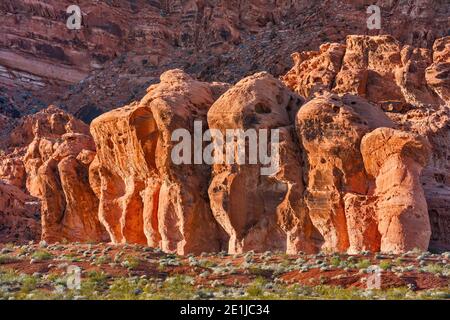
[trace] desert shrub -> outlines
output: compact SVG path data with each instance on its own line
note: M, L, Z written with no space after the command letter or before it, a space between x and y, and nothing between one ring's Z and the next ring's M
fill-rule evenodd
M264 287L266 283L266 280L263 278L258 276L246 290L248 295L253 298L257 298L263 296L264 294Z
M381 269L386 271L387 270L391 268L392 267L392 263L389 261L384 261L380 262L379 266Z
M16 262L18 259L15 257L10 255L4 254L6 255L0 255L0 265L2 264L6 264Z
M42 261L51 260L53 257L53 255L47 251L43 250L41 250L34 252L32 255L32 259L36 260L37 261Z
M359 269L365 269L371 266L372 264L370 260L366 259L364 260L362 260L357 263L356 266Z
M335 267L339 267L341 264L341 262L340 257L336 256L335 256L331 258L330 263L331 265Z
M435 274L441 274L444 270L443 266L442 266L438 264L429 264L423 269L427 272Z
M122 266L127 268L131 270L135 269L140 265L141 261L140 259L134 256L127 256L123 261L121 264Z

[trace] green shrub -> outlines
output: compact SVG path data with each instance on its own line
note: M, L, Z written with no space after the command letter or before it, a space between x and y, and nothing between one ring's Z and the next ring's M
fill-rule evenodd
M34 252L32 255L32 259L36 260L37 261L42 261L51 260L53 257L53 255L47 251L43 250L41 250Z
M3 264L7 264L15 262L18 260L16 257L9 255L0 255L0 265Z
M134 256L127 256L124 260L123 259L122 266L127 268L131 270L135 269L140 265L141 261L140 259Z
M258 278L254 280L252 284L247 288L247 294L253 298L260 297L262 297L264 293L264 286L266 282L264 278L260 277L258 277Z
M387 270L391 268L392 267L392 263L389 261L382 261L381 263L380 261L379 267L384 270L386 271Z
M341 263L341 261L339 257L335 256L333 257L332 258L330 262L331 265L335 267L339 267Z
M364 260L363 260L357 263L356 266L359 269L365 269L371 266L372 264L370 260L366 259Z
M426 272L432 273L435 274L441 274L444 270L444 269L441 265L435 264L431 264L429 265L428 265L424 268Z

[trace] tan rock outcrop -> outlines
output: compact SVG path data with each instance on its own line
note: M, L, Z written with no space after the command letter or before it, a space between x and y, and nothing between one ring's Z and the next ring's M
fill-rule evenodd
M13 132L11 136L12 144L26 144L29 140L33 139L27 148L22 160L24 165L27 176L26 188L29 193L41 200L42 238L48 242L65 241L94 242L108 239L97 217L98 207L98 200L90 188L88 178L88 163L77 160L78 155L86 153L85 149L95 151L92 137L85 134L89 129L86 125L53 106L34 115L25 118L22 122Z
M193 134L193 121L198 120L206 124L206 114L214 99L214 92L220 93L220 84L211 85L196 81L180 70L172 70L161 75L161 83L150 87L147 94L139 103L104 114L93 121L91 130L97 145L98 159L94 161L91 167L91 179L94 190L100 190L100 216L114 242L146 243L154 247L161 247L164 251L182 254L220 250L223 236L211 213L207 199L207 189L210 173L209 166L188 164L175 165L172 160L172 151L177 144L172 139L172 132L177 129L184 129Z
M385 35L381 36L348 35L345 45L334 43L323 44L318 52L293 53L294 67L282 78L286 85L303 96L308 97L312 88L320 89L325 88L341 94L350 93L364 97L371 102L377 104L387 111L401 112L412 106L440 105L448 96L448 65L449 61L448 52L448 37L436 40L432 51L421 48L415 48L409 45L402 46L394 37Z
M421 171L427 164L430 154L430 146L427 140L417 135L387 128L379 128L366 135L361 142L361 152L363 156L365 167L369 175L375 178L376 185L374 194L377 200L375 209L378 222L378 227L381 237L381 251L399 253L418 248L422 250L427 250L430 240L431 230L427 204L420 179Z
M304 205L302 195L304 190L300 154L295 141L293 118L301 102L300 98L283 86L281 82L266 73L259 73L242 80L218 99L208 112L208 121L210 129L219 130L225 138L227 129L242 130L242 133L253 128L257 136L264 128L273 134L272 129L279 129L279 159L277 168L268 175L263 175L261 169L267 165L250 163L251 156L256 156L257 150L251 150L255 142L246 141L246 161L239 163L237 154L231 154L231 160L213 166L213 175L209 190L212 211L216 219L227 233L230 239L228 249L230 253L239 253L249 251L281 250L293 253L304 251L312 252L318 249L320 238L316 240L312 237L317 234L309 219L307 209ZM259 135L259 147L266 142L269 150L274 146L270 142L261 140ZM219 143L216 136L213 140Z
M336 76L340 70L343 57L345 53L346 46L341 44L332 43L328 43L322 45L318 51L295 53L292 56L294 62L294 66L282 79L286 84L289 87L304 97L308 97L316 91L319 91L323 89L332 89Z
M39 240L41 235L40 212L39 200L26 194L16 186L7 184L1 181L0 182L0 242L23 242L31 240Z
M301 147L306 153L305 173L307 184L305 198L311 220L324 238L323 250L334 251L346 251L350 245L349 238L358 237L350 234L358 232L359 227L352 225L347 227L346 214L349 220L358 223L362 216L370 214L370 210L358 210L353 208L355 197L344 197L348 194L366 196L370 187L360 151L360 144L363 136L376 128L393 126L392 122L386 117L382 111L357 96L347 95L342 97L327 93L318 96L301 107L297 115L296 124ZM371 248L374 239L365 238L366 243L359 246ZM346 205L352 212L345 210Z
M433 64L426 69L426 81L429 87L431 87L440 97L443 100L448 104L450 104L450 36L446 36L448 37L437 39L435 42L433 48Z

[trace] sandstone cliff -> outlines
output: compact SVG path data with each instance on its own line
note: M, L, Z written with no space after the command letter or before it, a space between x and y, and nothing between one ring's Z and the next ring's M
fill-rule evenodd
M149 86L143 99L97 117L90 127L54 106L16 121L3 117L8 137L1 145L5 152L0 157L1 198L0 206L5 226L1 236L10 239L26 228L28 237L37 237L36 207L40 201L42 238L48 241L77 241L145 244L171 253L186 254L226 250L231 253L272 250L290 253L327 251L356 253L363 250L401 253L413 249L445 249L450 245L448 212L450 197L448 74L449 53L449 37L437 39L431 49L403 45L391 36L348 36L346 44L326 43L317 51L294 54L295 66L280 81L266 72L253 74L232 85L222 83L197 81L179 68L162 73L158 84ZM188 149L201 151L205 145L194 140L197 125L223 133L227 130L268 130L268 140L257 139L272 152L278 148L277 166L267 174L261 174L266 167L260 163L240 162L240 155L235 153L227 162L207 163L181 151L173 133L189 138ZM272 143L271 137L276 128L280 143ZM247 151L256 146L247 141L244 146ZM208 138L217 144L217 135Z
M449 140L450 110L448 88L450 84L449 69L450 58L448 54L450 47L450 37L437 39L431 49L414 48L408 45L403 46L395 39L389 36L348 36L345 45L335 43L322 45L319 51L296 53L292 55L295 65L283 78L286 85L304 97L313 98L315 94L327 90L341 94L350 93L363 97L383 110L397 128L427 137L431 145L431 159L424 167L421 179L427 202L433 232L432 239L432 248L448 244L449 217L447 208L450 197L450 188L448 176L450 171L449 152Z

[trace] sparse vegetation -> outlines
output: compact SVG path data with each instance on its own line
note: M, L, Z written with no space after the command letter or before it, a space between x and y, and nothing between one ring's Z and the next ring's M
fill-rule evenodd
M183 257L174 255L166 255L156 250L145 250L139 247L127 246L106 249L96 246L78 246L75 250L67 250L64 245L50 245L46 246L34 245L4 249L0 255L0 299L77 299L100 300L106 299L133 300L166 299L284 299L449 299L450 295L447 285L450 268L445 263L445 257L438 255L428 255L426 260L416 260L414 256L398 259L394 255L385 260L380 260L368 253L353 256L326 254L289 256L273 253L236 255L235 257L221 254ZM408 276L417 275L435 279L424 283L437 283L436 287L426 288L417 288L397 279L396 287L380 290L367 290L360 287L361 279L367 277L364 271L372 265L376 264L376 259L380 268L384 270L383 277L403 279L403 273L408 272ZM48 263L48 273L42 274L35 272L21 273L21 264L29 267L29 260L23 258L24 254L30 259L42 262L52 260L57 262ZM67 268L71 265L82 266L81 288L69 289ZM9 263L14 263L14 271Z
M32 259L36 260L37 261L44 261L49 260L53 258L53 255L47 251L45 250L37 250L39 251L35 251L32 255Z
M356 265L356 267L359 269L366 269L372 265L371 261L367 259L363 259L365 260L359 261Z
M0 256L0 265L4 264L8 264L14 262L15 262L19 259L11 255L7 254L3 254L1 255Z
M381 263L380 261L379 267L383 270L385 271L390 269L392 267L392 263L389 261L382 261Z
M134 256L128 256L122 261L121 265L124 267L132 270L137 268L140 265L141 261L140 259Z

